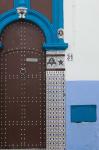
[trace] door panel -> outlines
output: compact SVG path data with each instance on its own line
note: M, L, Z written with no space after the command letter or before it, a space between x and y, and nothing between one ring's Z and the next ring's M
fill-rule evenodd
M42 45L45 39L43 34L39 27L34 24L26 22L21 21L15 22L7 27L2 34L1 39L4 45L4 49L0 52L0 140L0 149L9 149L14 148L12 149L31 148L42 148L46 147L46 112L46 80L45 76L46 62L46 54L42 49Z

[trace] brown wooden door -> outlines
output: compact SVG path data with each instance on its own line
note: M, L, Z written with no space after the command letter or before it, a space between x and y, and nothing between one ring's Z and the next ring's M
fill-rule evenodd
M18 21L20 22L15 22L7 27L4 31L1 36L1 40L4 45L4 49L0 53L0 148L5 149L36 148L42 148L46 147L46 110L46 85L45 76L46 62L45 53L42 49L42 45L45 39L43 34L39 27L34 24L22 21Z

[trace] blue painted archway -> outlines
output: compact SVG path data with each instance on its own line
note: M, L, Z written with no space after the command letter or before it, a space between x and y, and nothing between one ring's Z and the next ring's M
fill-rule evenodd
M27 12L25 20L28 20L35 23L36 24L41 28L46 38L46 43L44 43L43 48L46 50L65 50L68 46L68 45L66 42L65 44L63 39L59 39L57 35L57 32L58 28L63 28L63 15L64 14L60 13L60 16L58 20L57 19L56 13L59 13L58 9L55 9L53 12L53 23L49 23L51 22L42 14L34 10L31 10L30 7L30 1L28 0L14 0L14 9L11 10L1 15L0 16L0 32L2 32L5 27L9 24L15 21L19 20L18 14L17 11L17 9L15 8L20 7L25 7L27 8ZM62 7L63 0L59 1L61 0L53 0L53 6L54 8L55 4L61 4L60 7L61 7L60 10ZM59 23L58 21L59 19Z

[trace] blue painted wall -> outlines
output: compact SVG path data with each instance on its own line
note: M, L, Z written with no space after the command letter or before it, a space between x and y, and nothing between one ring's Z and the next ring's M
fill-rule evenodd
M67 129L66 136L67 150L99 150L99 81L67 81L66 84L66 94L67 92L66 101L66 119ZM96 105L97 107L97 121L92 123L91 122L73 123L71 121L71 105Z

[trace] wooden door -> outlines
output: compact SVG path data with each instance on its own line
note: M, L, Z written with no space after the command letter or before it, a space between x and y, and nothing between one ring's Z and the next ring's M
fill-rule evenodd
M13 23L5 28L5 29L1 36L1 41L3 42L4 48L0 53L0 149L16 149L27 148L25 149L32 148L46 148L46 79L45 75L46 63L46 57L45 53L42 49L42 45L45 39L43 33L37 25L27 22L22 21L18 21Z

